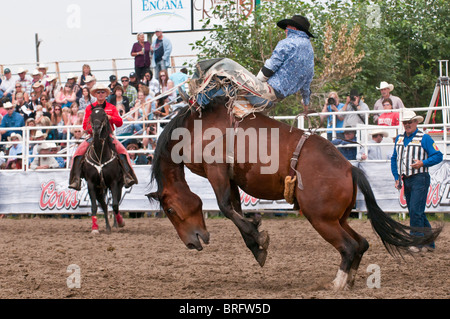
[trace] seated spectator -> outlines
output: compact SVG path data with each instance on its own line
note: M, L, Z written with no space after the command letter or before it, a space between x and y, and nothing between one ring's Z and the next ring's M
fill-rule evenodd
M368 159L371 160L390 160L391 156L392 156L392 152L386 154L383 159L383 153L380 145L376 145L381 143L385 137L388 137L388 132L378 129L372 130L369 134L372 138L367 142L372 145L370 145L366 148L361 148L358 153L356 159L363 161Z
M122 76L121 79L122 84L124 91L124 96L127 96L129 101L130 107L131 108L133 108L137 97L137 91L135 87L130 85L129 84L129 80L128 76Z
M128 113L130 110L130 105L128 97L123 95L124 91L123 87L119 84L120 85L115 86L113 93L111 96L110 103L116 106L120 115L120 109L123 109L124 113ZM120 107L122 106L123 108Z
M75 96L76 97L80 89L80 87L77 82L78 76L72 73L69 73L69 74L67 77L66 85L64 86L67 86L71 88L71 94L72 92Z
M42 111L44 112L48 112L50 115L50 112L49 112L52 108L52 103L49 99L47 93L45 93L41 96L40 103L42 107ZM36 108L38 107L37 105Z
M91 104L96 102L97 99L91 95L89 87L86 86L82 88L82 95L80 99L79 100L79 110L85 110L87 106Z
M39 143L30 143L30 155L38 155L39 153L39 148L40 146L43 142L42 141L46 140L46 134L45 134L40 130L35 130L36 133L35 133L33 138L30 138L31 141L39 141ZM34 159L32 156L29 160L30 164Z
M182 68L179 72L174 73L169 76L169 79L173 81L174 85L174 86L178 86L180 84L184 82L189 78L187 73L188 73L187 69L186 68ZM176 92L177 96L179 96L179 92L177 88ZM184 89L183 86L182 89Z
M24 117L24 120L28 119L28 118L32 113L34 110L29 108L29 104L26 103L23 97L23 94L18 92L16 96L15 111Z
M1 130L1 128L20 128L24 126L25 126L24 118L19 113L15 112L14 108L11 102L7 102L2 106L7 110L7 114L4 115L0 125L0 129L1 139L3 141L7 141L7 138L13 134L13 133L22 134L22 130Z
M67 130L63 127L69 124L69 120L66 112L63 112L62 108L59 104L55 104L51 116L51 126L58 126L57 130L58 134L56 139L59 140L64 139L66 138Z
M378 120L378 125L389 126L397 126L400 124L399 119L399 112L394 112L390 113L383 113L379 115ZM383 101L383 109L386 110L392 110L393 108L392 103L392 99L388 98Z
M110 82L108 86L110 88L111 94L108 98L108 101L110 101L112 97L115 93L114 92L114 88L119 85L121 84L119 82L118 84L117 77L115 75L111 75L109 78Z
M69 164L71 167L72 157L75 153L76 150L83 140L84 139L83 135L83 131L84 132L82 128L73 128L71 131L72 135L71 140L67 149L68 160L70 164Z
M330 92L322 110L322 112L337 112L341 111L344 106L344 103L339 103L339 97L337 92ZM344 115L337 115L334 117L336 122L334 126L336 128L342 128L344 123ZM333 116L331 115L325 116L327 115L320 115L321 124L326 117L327 119L327 128L333 128ZM336 137L341 139L345 138L342 130L336 130ZM327 131L327 139L332 142L333 131Z
M170 81L167 70L164 69L159 71L159 91L160 93L164 93L168 91L174 87L174 83L171 79ZM168 97L171 101L176 99L177 95L176 94L176 90L174 90Z
M75 102L73 102L70 108L70 111L68 115L68 125L76 125L78 120L78 112L79 108L77 103Z
M144 77L141 82L148 87L150 91L153 95L154 97L159 91L159 82L153 76L153 72L150 70L146 70L144 74Z
M131 163L135 165L144 165L148 164L148 161L145 155L141 154L134 153L133 151L138 151L136 150L142 149L139 142L135 139L132 139L128 140L127 150L130 157Z
M394 89L394 85L383 81L383 82L380 83L380 87L376 87L376 89L380 91L381 95L381 98L376 101L374 105L374 110L382 110L383 108L383 101L388 98L390 98L393 109L400 109L404 108L404 105L402 101L399 97L392 95L391 93ZM376 123L378 122L378 118L381 114L374 114L373 116L375 124Z
M344 157L348 160L355 160L356 158L357 152L356 145L357 147L356 140L356 132L354 131L353 131L348 130L344 131L344 139L335 139L331 141L338 149ZM354 147L345 147L343 146L348 146L346 145L354 145Z
M70 83L66 83L66 84L63 89L62 87L60 90L57 94L55 100L56 103L60 104L62 108L66 107L70 107L72 103L76 101L76 94L73 90Z
M19 78L17 81L18 84L19 82L26 93L30 94L32 89L32 78L26 73L29 71L23 68L19 68L19 70L17 71Z
M28 127L36 127L36 122L34 118L30 117L25 121L25 126ZM28 135L30 140L32 140L34 137L35 136L36 130L32 129L30 129Z
M57 79L56 75L52 74L47 77L46 88L45 86L45 91L49 100L49 102L53 102L55 100L58 89Z
M23 97L25 102L28 103L30 102L30 96L25 90L19 82L15 83L14 89L12 93L12 98L11 102L14 104L16 104L17 96L20 92L21 93Z
M12 133L8 138L8 141L15 143L16 144L11 144L8 153L9 156L18 156L23 154L23 144L21 143L23 139L21 135L16 133ZM8 166L10 161L14 161L18 158L16 157L11 157L13 158L8 158L7 165Z
M90 81L86 81L88 77L92 77L93 76L92 74L90 65L86 64L85 63L82 67L82 74L79 78L78 83L79 87L83 87Z
M139 81L135 72L131 72L129 76L129 84L133 86L137 90L139 89L138 84L139 86Z
M60 168L60 164L55 158L55 157L46 156L44 157L36 157L32 162L30 165L30 169L35 170L39 169ZM45 142L40 145L38 149L39 151L39 155L57 154L58 148L55 143L51 142Z
M50 127L48 128L43 128L41 129L42 131L46 136L46 140L58 140L59 135L57 130L54 128L49 128L53 126L52 122L50 118L46 116L42 116L38 119L40 120L36 120L37 125L43 127Z
M4 97L8 98L10 102L11 100L12 102L12 96L15 88L16 80L16 79L12 77L12 74L9 68L5 68L4 71L4 78L1 82L0 87L0 99Z
M38 104L40 104L40 100L42 95L44 91L44 85L42 81L38 81L34 83L33 82L32 89L32 93L34 93Z

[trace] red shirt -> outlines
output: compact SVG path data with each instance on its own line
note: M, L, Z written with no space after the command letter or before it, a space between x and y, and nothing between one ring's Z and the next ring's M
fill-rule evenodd
M378 125L391 126L398 126L399 124L399 114L398 112L395 112L391 113L384 113L379 116L378 121Z
M106 113L106 114L111 116L110 122L112 133L115 129L114 124L117 128L118 127L122 126L123 122L123 121L114 105L110 103L105 101L105 105L104 109ZM83 128L88 134L92 134L92 130L90 122L90 117L93 108L98 107L98 102L95 102L89 105L88 105L85 111L85 114L83 122Z

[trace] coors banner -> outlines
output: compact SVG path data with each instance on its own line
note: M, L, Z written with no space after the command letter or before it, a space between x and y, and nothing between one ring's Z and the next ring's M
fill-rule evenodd
M62 169L60 170L15 171L0 170L0 214L65 214L90 213L90 200L88 195L86 183L84 181L80 192L68 188L69 170ZM394 181L390 171L390 163L363 163L355 162L354 164L364 170L368 176L379 205L385 212L407 212L403 191L399 191L394 188ZM128 189L124 188L119 209L123 212L140 212L159 211L159 204L150 204L145 194L156 190L156 185L150 185L151 166L134 166L135 172L140 183ZM450 161L445 161L434 167L430 168L431 182L427 202L427 212L450 212ZM186 179L192 191L201 197L204 211L219 211L217 201L209 182L205 179L186 170ZM257 199L241 191L241 202L244 211L289 210L293 207L284 200L277 201ZM364 212L366 208L362 195L358 193L355 210Z

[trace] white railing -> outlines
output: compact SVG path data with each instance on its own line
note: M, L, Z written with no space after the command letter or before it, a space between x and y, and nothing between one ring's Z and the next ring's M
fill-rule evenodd
M83 140L72 140L71 130L74 128L80 128L80 125L72 126L44 126L13 128L1 128L1 130L12 131L21 131L23 137L22 141L14 142L10 141L0 142L0 144L9 147L15 144L22 144L23 155L18 156L2 155L0 159L18 158L22 160L22 166L21 170L29 170L30 159L38 157L52 157L64 159L65 164L63 169L68 169L70 165L71 153L67 151L78 142ZM375 114L393 112L400 112L400 124L402 113L398 110L378 110L376 111L338 112L316 113L307 115L312 118L325 115L331 115L335 118L338 115L355 114L362 114L365 118L365 125L360 125L354 128L337 128L334 126L331 128L312 128L312 130L319 134L326 134L327 131L332 131L335 138L337 131L341 131L352 130L357 131L357 140L358 144L349 144L342 147L369 147L369 131L375 128L381 128L389 133L389 140L381 145L385 146L394 147L394 139L399 133L403 132L403 128L402 124L395 126L379 126L369 125L369 116ZM446 116L449 111L449 107L434 107L430 108L416 108L411 110L418 111L427 111L428 109L442 111L444 123L422 124L418 125L419 129L423 130L432 136L440 150L444 155L444 159L450 160L450 124L446 122ZM140 140L147 139L155 139L157 140L163 129L161 124L171 121L165 118L165 120L125 121L123 125L130 124L139 124L145 126L152 125L156 125L156 133L150 135L145 133L145 129L142 134L128 135L120 135L116 136L120 141L132 139ZM63 129L67 130L67 135L65 139L59 140L50 140L34 141L30 140L31 130ZM30 154L32 146L45 142L53 142L65 146L58 152L53 154L37 155ZM302 129L309 129L305 124L309 121L303 116L298 117L292 116L276 116L275 119L282 121L297 121L292 126ZM140 149L136 151L129 151L129 153L144 154L149 155L154 153L154 149Z

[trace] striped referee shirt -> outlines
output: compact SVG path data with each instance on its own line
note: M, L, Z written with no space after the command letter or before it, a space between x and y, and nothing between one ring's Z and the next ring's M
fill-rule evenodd
M443 160L443 154L440 152L432 138L428 135L417 129L414 133L409 136L402 134L398 135L395 142L394 152L391 158L391 171L396 181L402 175L410 176L419 173L428 172L428 167L438 164ZM412 169L413 160L421 160L424 166L418 169Z

